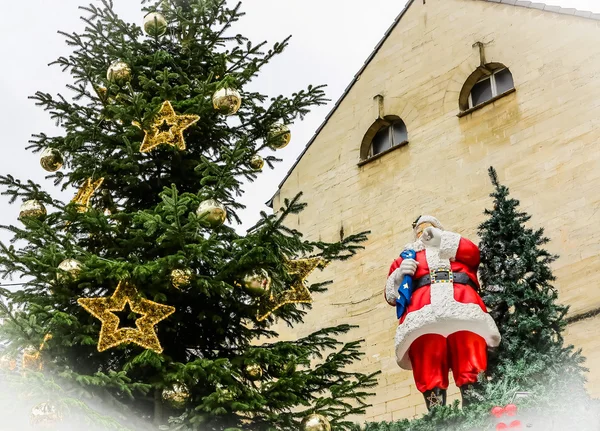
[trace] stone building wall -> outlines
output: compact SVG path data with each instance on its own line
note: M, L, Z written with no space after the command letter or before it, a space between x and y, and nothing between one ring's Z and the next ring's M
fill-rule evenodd
M365 359L357 366L362 372L383 371L365 420L393 420L420 415L425 411L422 395L415 388L411 373L398 368L394 356L395 310L384 302L382 292L390 264L410 238L412 221L420 214L434 214L448 228L476 241L476 228L483 219L483 209L490 204L487 167L495 166L503 183L510 187L513 196L521 200L523 209L533 215L531 226L544 227L552 241L547 248L562 257L553 265L561 301L571 306L571 317L600 307L600 175L600 21L481 0L414 0L274 197L273 208L278 209L284 200L303 190L308 209L287 222L313 239L339 240L342 227L346 235L371 230L365 250L347 262L333 263L310 281L334 280L327 293L315 295L313 311L308 314L305 325L292 329L280 328L285 339L305 335L319 328L344 323L359 325L348 339L364 338ZM486 61L504 63L512 73L517 91L460 118L458 100L463 83L480 63L480 54L475 42L484 42ZM399 115L408 127L409 144L358 167L361 140L380 113L376 95L383 96L383 115ZM566 339L584 350L590 370L589 391L600 397L600 340L595 331L600 319L592 317L569 326ZM459 398L457 388L452 389L450 399Z

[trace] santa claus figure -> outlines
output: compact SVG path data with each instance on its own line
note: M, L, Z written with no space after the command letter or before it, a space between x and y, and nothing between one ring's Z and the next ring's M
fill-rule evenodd
M496 347L500 341L500 334L478 293L479 289L477 271L480 260L478 247L458 234L444 230L440 222L432 216L421 216L413 223L414 243L405 246L404 256L415 255L415 259L398 257L391 265L385 291L386 300L391 305L398 306L400 318L395 338L397 363L406 370L412 369L417 389L423 393L429 410L436 405L445 405L449 370L452 370L455 382L463 394L467 387L477 382L479 374L487 369L487 346ZM406 283L407 277L412 277L412 283Z

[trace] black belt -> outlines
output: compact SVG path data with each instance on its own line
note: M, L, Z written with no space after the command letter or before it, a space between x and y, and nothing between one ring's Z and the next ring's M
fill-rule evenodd
M476 283L472 281L468 274L461 272L453 272L449 270L438 270L432 272L432 273L419 278L413 281L413 292L420 288L428 285L443 282L448 282L461 284L470 286L478 292L479 288ZM432 280L432 274L433 276L433 283Z

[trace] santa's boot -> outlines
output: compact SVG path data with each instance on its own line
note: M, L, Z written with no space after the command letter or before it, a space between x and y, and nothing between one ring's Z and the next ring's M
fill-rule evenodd
M427 408L430 412L433 407L440 406L446 406L446 390L437 387L427 391L423 393L425 400Z
M460 390L462 398L462 408L466 407L472 404L474 399L472 391L476 392L481 389L481 385L478 383L474 383L470 384L466 384L460 387Z

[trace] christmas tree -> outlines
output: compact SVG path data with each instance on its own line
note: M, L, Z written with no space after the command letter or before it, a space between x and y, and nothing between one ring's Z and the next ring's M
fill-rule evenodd
M308 285L305 279L331 261L349 259L361 246L366 234L350 235L337 244L308 240L285 223L287 217L304 209L299 196L287 201L275 215L262 214L260 221L243 235L233 230L242 206L237 199L264 167L279 161L268 152L285 147L292 137L288 125L326 101L322 87L309 87L290 96L269 97L245 88L272 58L284 51L288 39L267 49L264 43L254 44L231 29L244 13L222 0L177 0L144 2L143 28L123 21L115 14L111 0L84 7L86 28L82 33L63 33L73 53L54 62L73 77L69 95L38 93L32 98L52 116L63 131L59 135L35 134L29 148L41 154L41 165L60 188L78 190L69 204L54 198L38 184L0 175L3 192L21 205L20 224L2 227L13 234L13 244L0 244L0 277L21 277L21 289L2 288L0 335L6 344L2 359L4 384L20 379L35 380L37 391L26 393L27 403L47 399L32 411L32 421L70 429L82 417L88 418L88 429L150 429L148 423L172 430L220 430L240 428L247 430L305 430L349 429L349 416L363 413L368 389L375 384L375 376L347 371L346 367L361 357L358 341L339 341L351 328L347 325L325 328L303 338L289 342L277 341L276 322L294 325L301 322L313 294L324 291L326 283Z
M367 431L409 431L521 429L526 426L542 430L596 430L600 421L598 406L589 397L584 388L586 370L583 366L584 358L572 345L565 345L563 337L569 307L559 304L557 291L552 285L554 278L551 265L557 258L542 247L549 242L542 229L527 228L531 216L519 210L519 201L509 196L509 188L500 184L495 170L490 167L489 174L495 190L490 195L493 199L493 209L485 209L487 219L479 227L481 261L479 272L482 288L482 297L503 337L499 347L490 351L488 357L489 363L486 375L480 376L480 382L464 392L466 404L460 408L457 401L453 406L438 407L422 418L411 421L407 420L391 423L373 423L367 425Z

